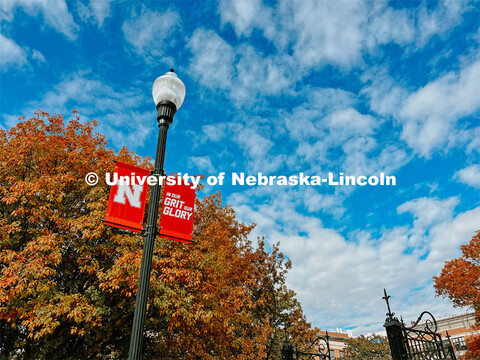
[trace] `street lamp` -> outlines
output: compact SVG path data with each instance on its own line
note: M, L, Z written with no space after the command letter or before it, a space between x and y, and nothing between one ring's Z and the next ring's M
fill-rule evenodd
M284 329L285 337L281 350L282 360L293 360L294 358L294 349L292 344L290 344L288 340L287 328L285 325Z
M144 332L148 292L152 261L154 242L158 233L157 224L161 185L157 182L151 189L146 228L144 232L144 242L136 300L129 353L129 360L140 360L142 351ZM182 104L185 97L185 86L172 69L164 75L157 78L153 84L152 93L157 110L157 119L159 130L153 173L151 174L158 178L163 175L163 169L168 128L173 121L174 114Z

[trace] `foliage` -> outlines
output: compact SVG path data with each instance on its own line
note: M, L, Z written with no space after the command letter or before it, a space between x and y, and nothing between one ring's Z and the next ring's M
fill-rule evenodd
M476 312L477 317L480 321L480 230L474 235L469 244L460 246L463 254L460 258L451 260L446 262L443 269L438 277L434 277L435 287L437 295L447 297L457 306L472 306Z
M460 246L463 254L460 258L451 260L446 262L439 276L434 277L434 285L437 295L447 297L457 306L468 306L473 307L477 316L477 320L480 320L480 230L475 234L469 244Z
M466 354L460 357L459 360L476 360L480 359L480 335L476 334L478 335L473 335L466 339L467 350ZM476 329L480 328L478 325Z
M81 122L74 110L73 119L65 125L61 116L38 111L33 118L20 122L8 131L0 130L0 324L0 359L123 359L127 357L142 248L142 238L123 230L104 226L103 222L109 190L103 181L92 187L85 185L84 176L93 170L102 179L106 171L114 171L113 159L151 169L150 159L143 159L123 148L117 154L108 149L105 137L93 133L95 122ZM284 337L280 328L285 321L289 322L289 334L301 344L308 342L313 333L293 292L285 286L285 275L290 266L275 244L269 253L262 238L255 247L247 238L253 226L239 223L232 208L223 205L219 193L197 200L194 222L194 244L184 244L157 238L153 258L146 326L145 357L153 359L280 359L279 350Z
M352 338L347 341L346 346L344 350L346 360L371 360L373 359L378 360L391 359L390 350L387 338L379 335L373 335L367 336L361 335L356 338Z
M463 254L460 258L454 259L446 262L439 276L434 277L434 286L438 297L439 296L447 297L452 301L455 306L468 306L474 309L476 316L477 324L480 324L480 231L477 231L468 244L460 246ZM476 359L480 354L480 336L471 338L465 358L463 359Z

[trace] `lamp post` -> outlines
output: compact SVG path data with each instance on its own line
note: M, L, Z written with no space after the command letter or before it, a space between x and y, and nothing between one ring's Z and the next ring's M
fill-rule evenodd
M154 243L157 233L158 235L157 226L158 213L161 185L157 182L151 189L146 228L144 234L144 242L136 300L129 352L129 360L140 360L142 351L149 284L152 261ZM151 174L158 177L163 175L163 170L167 133L169 127L173 121L174 114L182 104L185 97L185 87L172 68L168 73L157 78L153 84L152 93L157 110L157 119L159 130L153 173Z
M281 351L282 359L283 360L294 360L294 350L293 345L289 343L288 338L287 329L288 328L284 327L285 339L282 345Z

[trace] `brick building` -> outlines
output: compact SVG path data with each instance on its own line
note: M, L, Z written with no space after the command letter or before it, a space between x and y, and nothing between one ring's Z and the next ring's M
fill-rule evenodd
M328 332L329 337L330 349L330 353L331 359L340 359L344 357L344 349L346 346L346 340L351 338L350 334L344 334L341 330L337 330L337 332ZM325 335L325 331L320 331L320 335Z

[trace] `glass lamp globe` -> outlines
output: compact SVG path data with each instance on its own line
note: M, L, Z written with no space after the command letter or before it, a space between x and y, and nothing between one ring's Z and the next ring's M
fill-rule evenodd
M166 100L171 102L175 104L177 111L183 103L185 97L186 91L185 86L183 83L174 72L172 68L171 70L164 75L157 78L154 83L152 89L152 93L155 104L158 105L162 101Z

